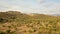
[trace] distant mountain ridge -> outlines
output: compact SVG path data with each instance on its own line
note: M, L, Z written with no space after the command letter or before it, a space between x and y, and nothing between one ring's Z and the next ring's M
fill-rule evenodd
M60 14L52 14L55 16L60 16Z

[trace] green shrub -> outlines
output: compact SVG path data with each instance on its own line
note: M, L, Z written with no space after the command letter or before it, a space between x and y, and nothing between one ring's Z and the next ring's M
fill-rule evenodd
M35 32L38 30L34 29L34 33Z
M11 28L11 26L8 26L8 28Z
M16 31L12 31L12 32L9 33L11 34L17 34Z
M44 33L39 31L38 34L42 34Z
M1 31L0 30L0 34L7 34L5 32Z
M29 33L33 33L33 30L29 30Z
M10 33L12 31L10 30L6 30L7 33Z
M0 18L0 22L3 23L8 22L8 20L6 19Z

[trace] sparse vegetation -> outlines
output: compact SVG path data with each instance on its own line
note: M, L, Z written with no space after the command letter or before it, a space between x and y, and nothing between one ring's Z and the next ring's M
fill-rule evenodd
M60 17L59 16L55 17L57 16L52 16L40 14L33 14L33 16L25 14L20 12L14 11L9 11L7 12L0 12L0 34L60 34Z

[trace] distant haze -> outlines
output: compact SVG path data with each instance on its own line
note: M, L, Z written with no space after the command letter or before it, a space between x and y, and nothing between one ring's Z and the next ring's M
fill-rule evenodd
M0 0L0 11L19 11L25 13L35 13L48 14L60 14L60 0Z

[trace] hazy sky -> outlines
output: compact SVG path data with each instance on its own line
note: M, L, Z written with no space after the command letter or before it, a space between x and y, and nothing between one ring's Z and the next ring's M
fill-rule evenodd
M51 14L59 14L60 12L60 0L0 0L0 11L5 11L14 10L26 13L38 13Z

